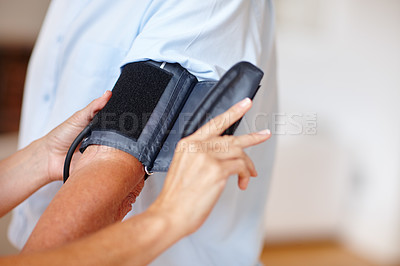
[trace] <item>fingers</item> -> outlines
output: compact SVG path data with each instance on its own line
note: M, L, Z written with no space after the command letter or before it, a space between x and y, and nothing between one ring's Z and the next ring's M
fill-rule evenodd
M242 148L234 146L233 146L223 150L222 149L218 152L214 152L214 157L220 160L225 160L240 159L244 161L248 168L251 176L257 176L257 172L255 168L254 164L248 155L244 152Z
M102 96L94 100L81 110L75 113L71 118L75 123L76 124L84 127L85 126L91 122L94 117L107 103L111 97L112 96L112 92L108 90L102 95Z
M238 184L240 189L244 190L245 189L246 189L249 182L249 180L252 175L250 171L249 165L243 160L239 159L235 159L233 160L223 161L221 164L226 173L226 177L237 174L239 179Z
M221 136L222 133L241 118L251 108L252 104L251 99L247 98L234 105L224 113L214 118L200 128L186 139L193 146L203 148L199 150L218 160L219 167L221 175L218 177L225 178L232 175L238 175L238 185L240 189L245 190L248 186L250 177L257 176L257 172L255 168L254 164L250 158L242 149L259 144L265 141L271 137L270 131L266 129L259 132L240 136Z
M238 180L238 185L241 190L246 190L248 186L250 179L250 177L242 178L239 177Z
M205 145L202 145L211 151L214 158L221 160L225 160L240 159L244 161L248 167L250 172L251 176L257 176L257 173L254 164L248 155L244 152L244 148L259 144L265 141L271 137L271 132L267 129L256 133L253 133L240 136L230 136L216 137L206 142L202 141L199 142Z
M93 118L100 110L104 108L104 107L112 96L112 92L108 90L102 95L102 96L94 100L85 108L82 110L87 110L88 117L89 121L87 122L90 122Z
M245 148L259 144L267 140L271 137L271 133L269 129L266 129L261 131L240 136L232 136L232 142L240 147Z
M219 136L227 129L242 117L251 107L252 103L249 98L245 98L245 99L237 103L225 112L218 116L212 119L207 123L197 130L193 135L201 138L205 139L211 136Z

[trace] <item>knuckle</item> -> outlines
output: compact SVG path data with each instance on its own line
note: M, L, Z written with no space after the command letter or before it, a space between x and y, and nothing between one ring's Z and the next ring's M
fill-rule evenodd
M242 150L244 149L238 148L238 151L239 157L243 158L247 158L248 157L247 154Z
M177 146L177 148L182 148L186 146L187 144L187 139L186 138L182 138L182 139L178 141Z
M187 138L182 138L182 139L178 141L176 148L176 151L181 152L186 152L190 149L189 148L191 141L189 137L185 137Z
M243 180L244 179L250 178L250 174L248 170L247 169L241 172L240 171L240 176Z
M222 166L220 165L222 164L217 161L217 160L209 158L208 162L207 160L208 166L209 168L212 173L217 174L222 172L223 170Z
M247 169L247 165L245 161L242 159L240 160L239 161L239 165L242 170L245 169Z
M186 138L183 138L178 141L178 145L185 145L188 141L189 137L184 137Z
M218 130L218 131L222 129L228 124L230 119L229 120L229 116L221 116L223 117L219 117L219 119L211 120L214 122L210 124L212 125L211 126L215 128L212 128Z
M239 146L240 144L240 140L236 137L232 137L231 143L236 146Z
M241 150L240 148L235 146L231 146L229 150L232 155L236 157L241 157Z
M231 142L233 137L229 135L225 135L220 137L222 141L227 142Z

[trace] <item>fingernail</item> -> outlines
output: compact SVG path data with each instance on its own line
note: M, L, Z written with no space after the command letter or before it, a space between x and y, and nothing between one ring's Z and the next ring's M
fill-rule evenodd
M242 107L247 107L251 102L250 98L246 97L248 98L246 98L239 102L239 106Z
M104 95L110 90L106 90L103 94Z
M258 132L257 133L257 134L262 135L270 135L271 133L272 132L268 129L263 129L265 130L262 130Z

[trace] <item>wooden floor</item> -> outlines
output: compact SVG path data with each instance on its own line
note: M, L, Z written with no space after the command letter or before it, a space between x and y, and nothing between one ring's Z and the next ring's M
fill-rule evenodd
M318 243L296 244L286 245L266 246L262 252L261 259L265 266L378 266L367 261L357 256L346 250L339 245L331 242L322 242Z

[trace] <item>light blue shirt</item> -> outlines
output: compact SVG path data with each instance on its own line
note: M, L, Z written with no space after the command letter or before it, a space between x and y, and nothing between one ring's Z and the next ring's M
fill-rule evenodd
M276 107L276 82L274 50L274 20L271 2L266 0L147 0L55 0L51 4L32 56L28 71L23 106L20 139L20 147L25 146L46 133L108 89L112 88L120 73L120 67L127 63L149 59L181 64L200 80L218 80L233 64L243 60L251 62L264 70L265 74L261 88L254 101L254 106L237 129L237 135L270 127L270 118ZM253 179L246 192L239 191L236 178L231 178L219 201L209 218L199 231L181 240L154 261L153 265L256 265L263 238L263 219L268 183L272 166L275 140L271 139L268 143L249 149L248 152L255 162L260 177ZM61 184L56 182L43 188L22 204L15 211L9 234L11 241L17 246L22 247L40 216ZM162 187L165 174L157 173L146 181L145 187L133 208L135 213L144 211L157 196ZM132 235L132 248L135 248L135 237Z

